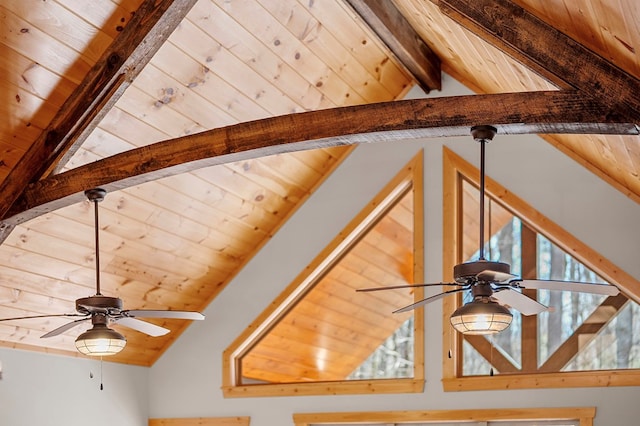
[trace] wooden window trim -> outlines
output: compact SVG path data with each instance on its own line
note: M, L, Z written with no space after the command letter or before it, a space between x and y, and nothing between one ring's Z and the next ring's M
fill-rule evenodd
M148 426L250 426L250 417L246 416L239 416L237 417L231 417L191 418L154 418L148 420Z
M308 395L407 393L418 393L424 390L424 317L422 309L416 310L414 317L414 378L330 381L305 383L241 384L239 365L242 357L260 337L264 335L287 312L288 307L304 296L307 290L311 289L317 278L335 262L350 245L356 242L369 225L394 204L408 191L412 191L414 199L414 263L413 282L424 282L423 166L422 161L423 153L421 150L349 224L292 282L223 353L223 379L222 390L225 397L285 396ZM415 289L414 300L420 300L424 293L422 289Z
M477 422L486 421L520 421L553 420L560 421L564 420L579 421L579 426L592 426L596 411L595 407L572 407L568 408L530 408L496 409L439 410L419 411L356 412L334 413L315 413L293 414L294 426L306 426L328 424L346 424L344 425L367 423L396 424L424 422L422 423L459 421L464 420Z
M457 391L546 388L640 386L640 370L608 370L535 374L497 375L490 377L461 377L461 357L454 356L461 351L461 338L449 339L449 318L459 302L455 297L444 299L443 306L443 387L445 391ZM603 257L544 216L518 197L487 176L486 181L486 191L488 195L500 201L526 224L538 232L552 238L554 243L608 281L614 283L637 302L640 286L640 282ZM451 272L460 259L462 235L460 216L462 211L459 181L462 177L479 186L479 173L476 168L445 147L443 153L443 270L445 280L452 280ZM451 358L447 357L450 347L455 355Z

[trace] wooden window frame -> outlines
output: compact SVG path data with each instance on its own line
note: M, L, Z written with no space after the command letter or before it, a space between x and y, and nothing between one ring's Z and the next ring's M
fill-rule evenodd
M462 377L461 357L456 356L461 353L462 341L461 337L450 338L449 325L449 317L459 304L459 298L451 297L443 300L443 387L445 391L459 391L546 388L640 386L640 370L608 370L527 374L500 374L489 377L480 376L470 377ZM486 194L499 201L528 227L549 237L552 242L609 282L614 283L637 302L634 290L640 288L640 282L582 243L561 227L551 221L514 194L510 192L493 180L486 177ZM452 273L454 265L462 261L460 257L462 240L461 217L462 211L460 187L460 180L464 179L479 186L479 170L445 147L443 153L443 269L445 280L453 280ZM453 353L452 357L447 356L450 349Z
M223 353L223 366L222 389L224 397L284 396L311 395L364 394L405 393L418 393L424 390L424 317L422 309L417 309L414 314L414 376L410 378L360 380L325 381L297 383L251 384L241 384L240 363L243 355L287 313L289 307L302 298L313 286L323 273L333 265L350 246L358 241L363 232L383 214L406 194L411 191L414 202L414 259L413 278L414 282L423 282L424 274L423 151L421 150L349 224L292 282ZM423 298L424 291L420 288L414 291L414 300L419 300Z
M201 417L197 418L154 418L148 420L148 426L250 426L250 417L246 416L239 416L237 417L215 417L205 418Z
M495 421L579 421L579 426L592 426L596 413L596 407L572 407L568 408L525 408L491 409L441 410L417 411L356 412L332 413L309 413L293 414L294 426L306 426L328 424L342 424L346 425L368 423L394 424L411 423L425 423L463 421L484 422Z

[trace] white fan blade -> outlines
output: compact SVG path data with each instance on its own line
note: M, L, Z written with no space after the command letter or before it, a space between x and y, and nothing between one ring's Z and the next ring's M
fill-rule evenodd
M126 317L134 317L157 318L183 319L190 320L204 320L205 316L199 312L183 311L159 310L143 310L132 310L122 311L122 314Z
M397 310L392 313L400 313L409 311L415 309L424 305L443 298L453 293L457 293L458 292L467 290L467 288L461 288L459 289L451 290L429 297Z
M90 319L90 317L86 317L81 319L75 320L57 328L41 336L41 338L47 338L59 335L69 330L83 322L89 319Z
M366 288L356 289L357 292L369 292L385 290L398 289L418 288L422 287L439 286L461 286L461 284L455 283L423 283L419 284L411 284L391 286L379 287Z
M503 283L512 280L518 277L508 273L486 270L477 274L476 277L479 281L489 282L496 283Z
M581 292L588 293L615 296L619 294L619 289L613 285L592 283L586 283L566 281L550 280L520 280L511 282L518 284L520 287L530 289L539 289L565 291Z
M9 321L10 321L39 318L58 317L83 317L87 318L88 314L45 314L41 315L34 315L18 317L2 318L0 318L0 322Z
M548 307L515 290L509 289L499 291L495 291L492 296L494 299L498 300L501 304L509 306L517 310L524 315L536 315L549 309Z
M151 336L156 337L164 335L170 332L170 330L163 327L158 326L154 324L133 318L129 317L123 317L113 321L119 324L138 331Z

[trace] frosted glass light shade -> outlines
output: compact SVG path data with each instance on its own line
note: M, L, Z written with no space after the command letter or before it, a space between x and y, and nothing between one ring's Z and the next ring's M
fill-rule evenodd
M108 356L113 355L121 351L126 346L126 340L124 336L102 324L95 324L93 328L79 335L75 342L77 350L85 355L94 356Z
M452 326L459 332L464 334L481 335L495 334L508 328L512 320L512 314L507 308L487 298L478 298L457 309L452 315L450 319Z

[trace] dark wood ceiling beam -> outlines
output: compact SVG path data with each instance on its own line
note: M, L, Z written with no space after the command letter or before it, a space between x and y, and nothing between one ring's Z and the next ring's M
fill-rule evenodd
M40 177L59 172L118 100L133 81L186 16L197 0L144 0L129 22L104 53L60 110L63 115L57 123L61 127L69 128L66 133L54 128L60 139L52 156L48 158Z
M441 90L441 71L440 60L437 56L421 38L406 19L396 7L392 1L366 0L345 0L359 15L386 45L413 76L424 91L428 93L432 90Z
M20 161L0 185L0 216L7 212L29 182L33 182L51 173L65 163L118 100L133 80L174 30L197 0L145 0L129 22L62 106L49 125L31 146Z
M109 191L122 189L161 178L191 171L204 167L274 154L334 146L383 141L396 141L416 138L469 135L471 125L491 124L497 127L500 134L551 133L564 133L639 134L639 127L618 115L609 113L596 101L571 91L538 92L461 96L410 100L353 106L286 115L228 126L153 144L122 153L30 184L0 224L0 242L6 238L5 231L18 224L53 210L84 200L83 190L100 186Z
M640 118L640 80L631 75L509 0L432 0L444 14L544 77L562 87L570 86L598 99L602 104L636 121Z

